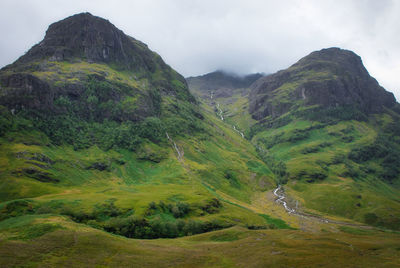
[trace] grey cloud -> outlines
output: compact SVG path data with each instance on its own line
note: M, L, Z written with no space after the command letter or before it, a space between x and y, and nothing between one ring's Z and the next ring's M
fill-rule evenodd
M352 50L361 56L368 70L385 87L400 98L400 34L400 1L390 0L356 0L350 1L328 0L322 1L312 0L306 1L298 0L276 1L250 0L246 1L234 0L146 0L84 1L72 0L68 1L50 0L1 0L0 5L0 33L2 37L0 44L0 67L9 64L42 39L49 24L73 14L86 11L109 20L126 33L148 44L150 48L157 52L173 67L186 76L202 74L217 69L224 69L238 73L263 72L270 73L288 67L302 57L313 51L326 47L337 46Z

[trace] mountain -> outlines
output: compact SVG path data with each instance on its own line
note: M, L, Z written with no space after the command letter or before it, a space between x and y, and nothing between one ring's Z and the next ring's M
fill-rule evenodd
M184 78L164 63L160 56L149 50L145 44L126 35L109 22L88 13L83 13L65 19L50 26L43 41L33 47L14 63L2 69L0 80L4 92L0 100L0 104L15 112L24 111L28 113L32 110L46 114L63 115L67 109L71 114L88 119L92 118L98 121L106 118L113 121L140 121L148 117L161 115L161 96L169 96L178 100L193 102L193 97L188 91ZM94 112L92 108L97 105L101 107ZM88 87L101 89L88 91Z
M214 109L216 113L224 112L219 107L224 107L230 112L225 114L224 120L235 126L235 129L243 131L249 129L254 120L251 117L248 111L248 96L250 92L250 86L257 80L264 75L260 73L241 75L220 71L217 71L200 76L194 77L189 77L186 79L191 92Z
M217 97L228 96L232 96L235 91L242 90L248 88L252 83L264 75L258 73L241 76L236 74L222 71L215 71L201 76L194 77L190 77L186 79L189 86L191 88L197 92L202 92L208 96L212 93Z
M185 79L165 63L158 54L149 50L145 44L126 35L108 21L84 12L50 25L43 40L15 62L0 70L0 95L1 175L0 197L1 205L0 219L5 220L15 216L54 214L67 216L75 222L85 224L116 234L137 238L176 237L218 229L233 225L268 226L270 220L248 209L236 206L233 202L249 201L256 193L274 187L274 176L248 144L232 130L223 125L211 114L202 110L188 89ZM216 191L223 191L228 197L222 198ZM282 220L282 226L289 228Z
M250 100L250 112L254 118L259 120L267 116L278 117L296 107L301 103L306 106L319 105L325 108L348 105L347 106L358 107L362 112L367 113L382 112L384 107L391 108L396 105L396 101L392 93L388 92L380 86L376 80L370 76L363 65L360 57L350 51L344 50L337 48L330 48L314 52L298 61L296 64L287 69L259 80L252 85Z
M399 125L400 113L399 105L392 94L381 87L375 79L370 76L362 63L361 58L351 51L335 48L329 48L311 53L287 69L260 78L248 87L249 94L238 103L237 98L214 98L213 103L204 102L212 107L217 104L225 121L242 130L257 149L259 155L275 174L293 200L292 206L298 206L298 200L302 200L303 212L312 210L348 218L378 226L397 229L400 223L399 205L400 139Z
M303 267L337 264L348 265L350 260L362 266L391 266L399 264L399 235L392 229L398 229L398 150L397 105L386 101L368 111L355 107L319 106L313 103L299 102L282 114L259 113L270 103L262 102L254 112L250 106L258 89L265 90L255 85L264 78L259 74L242 77L220 73L206 75L205 89L189 89L186 80L143 43L128 36L106 20L83 12L50 25L43 40L15 62L0 70L0 267L119 267L123 266L160 267L233 267L292 266ZM306 88L306 97L311 96Z

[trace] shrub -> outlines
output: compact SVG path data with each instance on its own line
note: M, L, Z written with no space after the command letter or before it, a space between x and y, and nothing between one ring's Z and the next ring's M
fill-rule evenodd
M362 108L358 107L354 105L342 105L335 107L318 107L304 111L298 113L298 115L308 120L314 121L318 121L324 123L333 124L339 121L357 120L358 121L367 121L367 116L362 112Z
M161 201L157 204L154 202L149 203L148 209L145 213L146 216L150 216L159 214L163 213L172 215L175 218L181 218L185 217L188 213L190 213L191 209L190 205L187 203L179 201L174 204L170 203L171 204L166 204L162 201Z
M227 179L232 187L239 188L237 189L241 188L241 186L239 180L237 178L236 174L233 170L229 169L227 170L226 170L224 175L225 179Z
M397 178L400 171L400 154L397 145L390 141L390 138L380 133L377 138L373 144L361 147L353 148L349 154L349 159L350 159L358 163L363 163L372 160L376 160L382 166L382 170L380 174L381 178L389 182L390 182Z
M11 201L6 204L4 204L0 210L0 221L11 217L15 217L17 216L29 214L33 214L34 212L34 205L31 201L25 200L21 199L23 200L19 200Z
M95 206L92 213L92 217L95 219L102 220L113 217L116 217L124 213L120 210L120 209L116 207L114 203L115 203L116 199L109 199L104 203L95 205Z
M207 213L212 214L219 212L219 210L222 206L222 204L218 199L214 198L206 202L206 204L205 204L200 207L203 211Z
M287 141L292 142L296 142L302 140L304 140L308 138L310 134L308 130L309 129L303 130L297 129L292 132L287 140Z
M258 154L263 161L271 170L276 176L279 184L283 184L287 183L288 179L288 175L289 175L287 171L286 165L283 161L279 160L276 159L265 151L259 148L262 148L258 146L257 145L256 150Z
M165 138L165 129L160 119L155 117L147 117L141 124L140 122L140 126L138 129L139 136L143 137L141 138L146 138L156 143L160 142L161 140Z

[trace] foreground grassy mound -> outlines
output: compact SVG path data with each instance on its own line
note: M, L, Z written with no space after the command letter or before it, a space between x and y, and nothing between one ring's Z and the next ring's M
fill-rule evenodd
M349 227L338 233L326 232L314 234L295 230L249 230L238 227L177 239L137 240L114 235L83 225L74 223L66 218L47 215L40 217L26 216L5 221L0 226L2 234L0 250L0 262L2 267L14 267L18 266L31 267L75 267L79 266L94 267L136 266L149 267L230 267L234 266L243 267L259 267L264 266L285 267L289 266L304 267L313 267L322 266L329 267L346 266L351 262L353 267L394 267L399 265L400 254L399 233L387 233L375 230L360 230ZM30 235L32 228L41 229L34 236ZM23 234L16 228L22 228L26 230Z

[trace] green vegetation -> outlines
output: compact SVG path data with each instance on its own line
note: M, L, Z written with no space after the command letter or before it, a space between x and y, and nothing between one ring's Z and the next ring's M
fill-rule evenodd
M395 123L399 118L398 113L388 110L377 115L367 114L358 105L339 105L328 107L320 105L306 105L302 100L296 101L292 98L301 83L313 81L330 81L329 67L325 72L300 72L295 83L286 83L274 91L274 95L268 100L275 101L278 107L289 103L291 108L280 116L268 116L258 121L252 120L248 110L249 102L246 97L235 94L218 97L214 96L214 101L220 103L227 125L239 127L253 143L258 155L268 167L277 184L284 184L291 189L290 193L297 200L301 200L305 210L311 210L352 219L385 228L398 229L399 212L399 171L398 154L399 130ZM192 91L203 100L203 108L213 111L213 104L209 98L209 93L193 87ZM376 215L376 219L367 216L372 214Z
M382 169L377 176L379 176L390 183L394 180L398 178L398 174L400 173L400 158L399 147L397 143L393 142L391 136L380 134L376 139L374 143L370 145L353 148L349 154L349 159L350 159L358 163L364 163L370 161L381 163ZM366 169L365 172L370 173L374 173L378 171L372 169Z
M342 226L341 225L340 230L346 233L357 235L368 235L373 233L374 231L369 230L365 230L351 227L346 226Z
M101 139L94 138L83 146L75 146L82 140L72 138L60 131L60 142L37 130L29 121L18 116L11 117L14 125L19 124L19 129L8 129L0 139L1 156L0 156L1 176L4 182L0 188L1 197L3 202L0 206L0 219L5 221L28 216L63 215L75 222L111 233L132 238L171 238L197 234L229 227L235 225L277 228L254 212L222 198L204 186L205 181L215 189L228 194L234 198L249 203L252 195L273 185L273 174L257 157L256 152L232 130L228 129L210 114L204 113L202 122L198 117L192 121L200 124L204 131L188 137L182 132L177 136L165 126L165 117L149 117L140 122L132 122L125 135L115 135L121 138L121 142L128 142L131 136L137 135L138 142L134 148L119 143L114 140L109 142L113 146L105 146ZM184 163L180 163L175 156L175 149L165 136L166 130L184 153ZM100 128L110 123L110 132L118 131L126 123L89 121L83 124L98 124ZM41 235L60 229L46 224L37 226L37 233ZM28 239L30 235L20 234L20 239ZM242 142L236 146L231 145L238 141ZM25 124L22 131L19 122ZM33 232L36 227L27 228ZM93 134L102 132L92 130Z
M174 104L161 104L160 93L153 90L148 91L149 96L145 97L140 91L123 84L101 79L97 76L89 75L82 94L77 97L73 97L61 95L54 102L54 106L50 108L56 111L49 113L46 109L42 111L22 110L13 116L2 106L1 111L0 133L24 132L41 131L48 137L54 145L72 144L76 150L83 149L96 145L105 150L120 148L135 150L147 140L155 143L166 142L165 132L169 131L173 135L189 134L202 128L202 123L199 119L200 115L191 105L179 100ZM152 107L148 112L142 112L143 105ZM160 111L163 105L163 112ZM142 98L149 98L148 100Z
M271 216L263 214L260 214L266 221L271 229L292 229L287 223L280 219L272 218Z
M311 233L294 230L252 230L236 227L198 235L174 239L142 240L129 239L112 235L102 231L70 222L60 217L48 219L45 223L58 222L66 227L35 238L29 241L13 240L3 240L0 249L0 265L4 267L21 266L40 266L44 264L58 267L85 266L94 267L98 266L109 267L121 266L164 267L178 266L195 267L201 266L231 267L235 265L248 267L283 266L310 267L315 263L327 266L333 264L346 266L351 259L357 268L369 266L378 267L395 267L399 265L399 234L373 231L361 234L352 234L348 232L333 233L329 232L319 233Z
M326 68L304 70L295 65L290 69L297 70L288 82L280 83L266 99L273 111L257 111L260 120L256 121L250 114L249 91L246 87L260 75L228 79L232 90L221 88L212 100L208 98L211 88L195 93L204 100L200 103L190 94L184 79L139 41L126 37L126 52L133 64L115 58L106 64L100 60L94 64L75 57L62 61L35 57L35 48L26 57L1 71L0 126L0 267L64 266L69 267L92 266L203 266L231 267L235 265L250 267L279 266L343 265L350 259L361 266L398 265L399 234L385 229L398 230L400 225L399 173L400 169L400 133L398 108L367 115L358 105L308 105L300 86L306 83L336 81L341 73L330 72L339 65L330 65ZM305 213L313 216L306 219L286 212L272 192L276 185L283 185L288 204ZM224 120L220 120L215 113L216 102L224 115ZM225 80L224 75L217 73L214 81ZM352 227L336 224L346 219ZM333 220L328 222L317 220L325 217ZM370 225L357 227L357 221Z
M399 168L398 158L399 145L394 142L395 136L390 137L387 130L378 130L377 123L362 121L345 121L343 118L321 122L309 121L305 119L313 117L308 114L307 118L301 118L293 114L289 115L292 121L284 125L256 131L253 140L258 146L259 155L279 179L281 183L285 183L294 190L293 194L303 199L307 207L326 213L356 219L365 223L386 228L397 229L400 216L397 212L399 207L396 187L392 188L398 181ZM376 219L369 218L370 213L376 214ZM356 196L362 196L362 200L357 200ZM386 118L390 122L394 119ZM374 191L375 197L371 196Z

